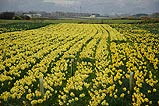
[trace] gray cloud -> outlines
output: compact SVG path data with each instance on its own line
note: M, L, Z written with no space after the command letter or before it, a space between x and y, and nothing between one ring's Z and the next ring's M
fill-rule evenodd
M80 12L91 12L104 14L108 14L125 13L132 13L130 14L139 13L150 13L159 11L159 0L0 0L0 11L46 11L50 12L55 11L61 11Z
M52 11L52 7L54 7L54 3L43 2L43 0L1 0L0 3L0 11Z

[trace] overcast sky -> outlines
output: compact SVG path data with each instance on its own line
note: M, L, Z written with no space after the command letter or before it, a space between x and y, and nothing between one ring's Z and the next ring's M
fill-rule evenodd
M75 12L84 12L106 14L110 14L108 15L115 14L127 14L144 13L148 13L159 12L159 0L0 0L0 11L43 11L52 12L56 11Z

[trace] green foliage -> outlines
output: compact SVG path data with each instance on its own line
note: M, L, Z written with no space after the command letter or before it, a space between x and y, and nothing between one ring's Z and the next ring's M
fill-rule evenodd
M35 22L21 22L19 23L12 23L4 24L0 24L0 33L10 32L17 31L26 30L39 28L44 26L49 25L49 23Z

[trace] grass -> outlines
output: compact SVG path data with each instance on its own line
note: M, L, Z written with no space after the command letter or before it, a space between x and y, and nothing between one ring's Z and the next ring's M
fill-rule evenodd
M13 22L15 21L11 22L13 21L8 21L8 23L6 23L0 24L0 33L10 32L17 31L26 30L39 28L50 24L50 23L36 22Z
M58 23L87 23L92 24L90 23L97 24L104 24L102 23L106 24L113 23L119 24L117 23L134 23L141 22L141 20L119 20L105 19L60 19L58 20L45 20L45 22Z

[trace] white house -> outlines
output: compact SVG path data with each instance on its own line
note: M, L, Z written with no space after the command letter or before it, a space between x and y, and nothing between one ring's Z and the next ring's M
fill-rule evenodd
M31 18L39 18L43 15L39 14L32 14L26 13L28 14L24 14L24 16L27 16Z
M96 18L96 14L95 16L94 14L89 17L91 18Z

